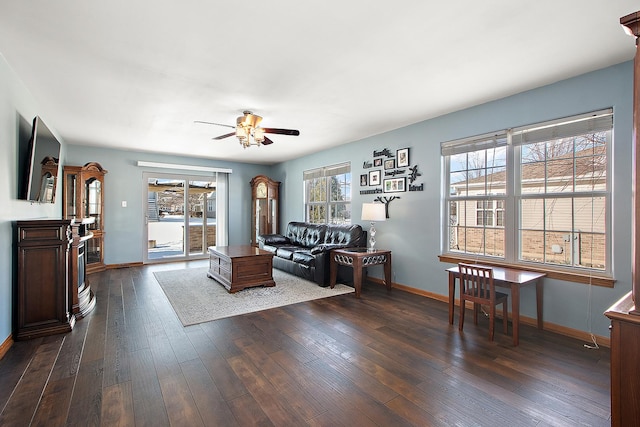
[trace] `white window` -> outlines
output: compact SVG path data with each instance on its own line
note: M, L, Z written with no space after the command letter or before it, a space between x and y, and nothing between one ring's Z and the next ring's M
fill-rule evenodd
M351 224L351 181L350 162L306 171L303 174L305 194L305 221L315 223Z
M442 144L446 189L443 204L444 213L448 220L445 231L443 252L500 258L510 263L537 263L599 271L611 274L611 202L611 187L609 171L613 116L610 109L596 112Z

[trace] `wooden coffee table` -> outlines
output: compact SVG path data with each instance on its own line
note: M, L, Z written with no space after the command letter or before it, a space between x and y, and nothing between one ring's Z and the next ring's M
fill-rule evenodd
M222 284L231 294L248 287L262 286L269 287L276 286L272 276L272 265L273 253L248 245L242 245L240 246L213 246L208 248L210 259L210 265L207 275Z

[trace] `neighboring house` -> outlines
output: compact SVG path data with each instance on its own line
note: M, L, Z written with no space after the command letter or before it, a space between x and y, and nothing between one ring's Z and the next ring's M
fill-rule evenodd
M605 266L606 236L604 231L593 227L602 222L596 218L604 218L606 210L605 199L600 197L562 198L565 189L575 193L605 189L607 184L606 161L606 146L602 144L578 150L574 157L572 149L561 150L542 161L535 152L528 158L522 158L520 195L550 193L559 195L551 202L547 199L546 207L542 199L533 199L522 202L527 206L520 211L518 229L521 235L520 259L562 265L578 265L602 270ZM466 252L501 257L505 255L505 214L508 210L505 197L507 180L505 167L499 167L497 172L481 175L484 165L476 169L478 176L451 184L452 195L481 196L476 200L451 201L449 222L450 226L450 250L455 251L465 247ZM553 224L546 224L546 234L539 225L543 221L553 221ZM558 140L555 145L562 146L564 140ZM485 194L486 189L490 189L491 194ZM575 224L570 223L573 216Z

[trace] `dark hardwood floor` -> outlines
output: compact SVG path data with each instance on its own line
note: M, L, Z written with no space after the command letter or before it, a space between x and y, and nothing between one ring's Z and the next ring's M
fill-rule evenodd
M205 266L206 261L107 270L89 277L97 298L96 308L88 317L77 322L72 333L15 343L0 362L0 426L90 426L94 425L151 426L251 426L255 425L296 426L440 426L601 426L610 425L609 349L584 349L583 342L526 326L521 327L520 345L513 348L511 337L503 335L497 320L495 342L488 342L488 319L482 319L477 327L469 320L462 335L455 326L448 325L447 304L394 289L389 295L382 286L370 283L363 287L362 299L356 300L352 294L312 301L183 328L153 275L152 271ZM444 290L447 278L444 273L440 279Z

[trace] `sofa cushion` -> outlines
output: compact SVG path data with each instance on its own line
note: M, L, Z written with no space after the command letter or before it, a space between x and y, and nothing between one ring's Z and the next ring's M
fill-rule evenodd
M326 229L326 225L322 224L313 224L301 222L290 222L287 227L286 236L289 240L291 244L309 248L313 247L321 243L325 240Z
M265 250L274 254L276 254L277 248L279 247L270 245L264 244L262 246L261 244L261 249Z
M290 242L288 238L279 234L266 234L262 235L258 235L257 240L259 244L268 245L276 245L289 244Z
M312 254L311 254L310 250L300 250L293 253L292 261L311 267L315 265L315 261L316 257Z
M314 247L310 249L310 253L314 255L319 254L326 252L328 252L334 249L341 249L343 248L353 246L350 244L347 243L343 244L321 244Z
M360 225L355 224L353 225L328 225L323 244L351 246L364 246L363 231Z
M287 246L279 246L276 251L276 256L283 259L292 260L293 256L295 252L300 250L301 248L297 246L285 245Z

